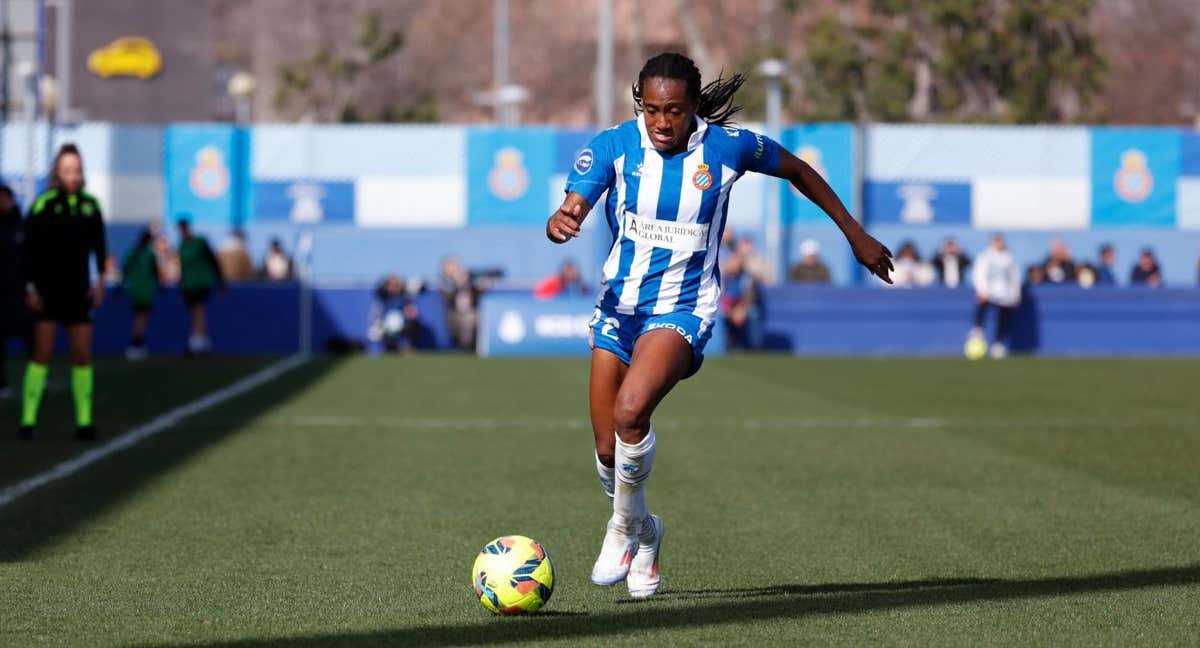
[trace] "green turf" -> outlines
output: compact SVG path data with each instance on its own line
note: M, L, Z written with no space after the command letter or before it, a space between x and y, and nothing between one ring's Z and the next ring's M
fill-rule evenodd
M648 501L668 525L663 552L664 591L651 602L631 602L622 588L598 589L586 581L609 509L594 476L586 411L586 363L570 360L487 361L451 356L319 361L0 511L0 642L13 645L310 644L452 645L490 642L628 644L1194 645L1200 636L1200 411L1194 392L1200 362L1026 360L981 363L947 360L814 360L774 357L717 358L667 399L655 419L660 445ZM494 618L473 600L468 568L484 542L509 532L542 540L556 562L557 588L544 614L524 619Z

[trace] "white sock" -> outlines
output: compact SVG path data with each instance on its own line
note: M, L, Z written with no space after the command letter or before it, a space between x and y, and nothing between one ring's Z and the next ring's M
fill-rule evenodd
M614 468L606 465L602 463L597 453L595 456L595 463L600 483L605 494L610 498L614 498Z
M626 444L618 437L616 441L615 466L617 478L613 502L613 521L628 535L637 535L640 531L642 522L648 513L644 492L646 481L652 469L655 453L655 435L652 427L648 434L639 444Z

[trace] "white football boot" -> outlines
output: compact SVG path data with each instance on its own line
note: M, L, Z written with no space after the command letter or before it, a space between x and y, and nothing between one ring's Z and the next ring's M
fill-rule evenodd
M639 598L650 597L656 593L660 584L659 561L659 553L664 530L663 522L659 516L651 514L643 521L638 540L638 548L630 566L626 581L629 593L632 597Z
M595 585L610 586L626 579L630 571L630 566L639 547L639 539L637 535L627 535L610 519L608 524L601 551L593 567L591 580Z
M994 342L990 348L990 357L993 359L1004 359L1007 355L1007 348L1002 342Z

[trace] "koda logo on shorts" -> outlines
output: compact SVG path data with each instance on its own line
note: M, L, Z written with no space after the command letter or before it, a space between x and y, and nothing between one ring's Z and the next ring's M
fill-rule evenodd
M710 172L707 164L701 163L698 167L697 172L693 175L692 182L696 189L703 191L713 186L713 178Z
M591 170L594 160L592 149L586 148L579 153L574 163L574 169L580 174L586 174Z
M679 325L669 322L653 322L646 326L646 332L661 329L671 330L677 333L682 337L690 344L693 342L693 337L686 329Z

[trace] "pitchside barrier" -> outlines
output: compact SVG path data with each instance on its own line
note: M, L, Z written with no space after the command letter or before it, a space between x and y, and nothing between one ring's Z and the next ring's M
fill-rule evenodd
M763 325L767 350L805 355L892 355L959 356L974 313L973 293L967 288L882 289L792 286L770 288L764 292ZM1011 346L1013 352L1060 356L1200 356L1200 289L1092 288L1041 286L1024 291L1022 304L1013 316ZM479 346L481 355L587 355L587 325L595 309L592 297L576 296L540 301L527 292L502 291L485 295L480 305ZM209 307L209 326L215 354L287 354L297 352L300 342L300 284L233 284L225 294L216 293ZM360 349L372 352L380 349L368 336L375 297L371 286L317 286L312 290L312 351ZM188 321L185 306L176 290L163 290L152 313L147 343L153 354L181 354L186 346ZM123 293L111 289L105 305L96 313L96 351L100 354L120 354L128 342L130 311ZM443 299L437 292L425 292L415 299L420 311L418 345L421 350L450 350ZM706 353L721 355L727 342L722 322L718 324ZM994 326L994 315L989 317L989 332Z

